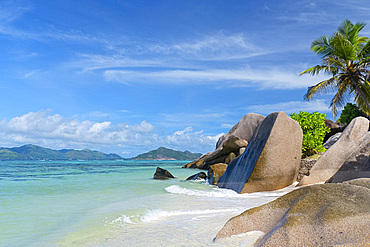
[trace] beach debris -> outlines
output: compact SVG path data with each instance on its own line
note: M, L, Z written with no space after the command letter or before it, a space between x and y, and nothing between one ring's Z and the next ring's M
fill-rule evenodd
M167 170L163 169L159 167L157 167L155 174L153 176L154 179L163 179L161 180L165 179L174 178L174 176Z

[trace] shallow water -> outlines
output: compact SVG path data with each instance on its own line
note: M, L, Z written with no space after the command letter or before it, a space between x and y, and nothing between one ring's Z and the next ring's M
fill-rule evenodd
M81 161L77 162L65 161L0 161L0 246L250 246L262 233L256 232L221 240L214 244L213 239L228 219L248 209L271 201L293 189L288 188L281 191L253 193L240 195L230 190L220 189L210 185L204 181L196 182L184 181L187 177L199 171L180 168L187 161ZM163 181L151 179L158 165L168 170L177 178Z

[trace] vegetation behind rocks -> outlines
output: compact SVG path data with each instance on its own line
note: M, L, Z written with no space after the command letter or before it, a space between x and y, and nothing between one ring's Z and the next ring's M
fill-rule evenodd
M348 125L353 119L359 116L363 116L366 117L366 114L362 111L359 108L356 104L348 103L347 103L342 111L339 120L338 118L338 122L344 124L344 125Z
M297 121L300 125L303 131L302 152L302 158L313 155L313 154L318 153L325 152L326 149L322 145L326 132L327 134L330 130L325 124L325 119L326 115L318 112L309 113L301 110L299 114L295 113L291 114L291 118Z

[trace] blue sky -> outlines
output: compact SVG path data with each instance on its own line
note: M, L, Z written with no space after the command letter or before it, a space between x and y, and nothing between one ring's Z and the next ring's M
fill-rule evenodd
M0 1L0 89L0 146L9 147L31 143L55 149L68 148L88 148L105 152L114 152L124 157L130 157L163 146L179 150L205 153L213 150L218 137L229 130L245 114L253 112L265 115L277 111L284 111L288 114L302 110L323 112L332 119L329 106L332 95L323 95L309 102L303 101L303 97L308 87L324 79L325 75L317 77L299 76L300 71L320 63L320 58L309 50L311 42L320 36L332 34L344 19L370 23L370 8L366 0L318 1L301 1L197 0L119 0L60 1L38 0L10 1ZM370 24L360 34L370 37Z

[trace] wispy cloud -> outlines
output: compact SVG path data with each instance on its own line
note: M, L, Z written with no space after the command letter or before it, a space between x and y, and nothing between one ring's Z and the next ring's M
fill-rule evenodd
M31 9L30 7L22 5L15 3L15 1L2 1L0 4L0 23L10 23L12 22L21 16L25 13L30 11Z
M284 14L279 17L280 20L297 22L301 24L306 24L311 25L320 23L324 22L326 23L328 22L328 18L326 17L330 15L328 12L315 2L311 1L300 1L294 3L294 8L289 8L289 7L283 12ZM299 11L296 10L299 9Z
M100 42L104 43L104 40L98 38L94 35L84 33L80 30L70 29L66 30L62 30L50 25L46 23L42 25L38 26L32 30L28 29L24 29L14 24L16 20L22 19L25 14L33 11L33 8L23 2L13 1L4 1L0 3L0 34L8 35L15 38L24 39L28 39L46 42L54 40L74 41L81 42L91 41L96 42Z
M124 83L133 83L139 81L146 83L154 83L183 84L216 84L220 82L236 87L256 87L262 89L291 89L306 88L322 80L327 79L324 75L313 77L305 75L303 76L299 76L300 71L290 72L292 71L286 71L282 68L273 70L269 69L264 70L258 69L245 68L241 69L231 69L189 70L169 70L153 72L144 72L128 70L107 70L103 73L107 81L116 81Z
M249 111L254 112L265 115L269 114L273 112L282 111L286 112L288 114L294 113L298 113L301 111L313 112L317 111L319 112L328 113L331 111L328 106L330 105L324 100L315 100L313 101L293 101L283 102L275 104L253 105L247 107L248 112Z
M255 56L266 54L270 52L269 49L259 47L248 40L245 35L240 33L228 35L222 32L220 32L213 35L177 44L157 44L148 46L148 51L156 53L178 55L182 58L189 59L193 59L205 61L225 60L236 59L243 59Z
M29 72L25 74L24 74L22 78L25 79L26 79L32 76L36 73L37 73L37 70L35 70L30 72Z
M114 68L128 68L145 67L149 67L153 68L166 66L164 62L158 59L150 59L142 58L144 59L132 58L121 55L108 55L86 54L77 54L75 60L70 62L67 62L65 66L70 67L80 68L84 72L98 70L104 70Z
M173 68L190 69L204 67L203 62L208 61L223 61L243 59L266 54L274 51L265 48L261 48L248 41L243 34L224 35L222 32L199 39L190 40L186 42L170 44L159 41L155 42L151 41L150 43L144 40L138 43L123 37L122 41L105 39L100 41L108 48L109 53L95 54L81 53L76 55L75 59L67 64L68 66L80 68L84 71L117 69L122 68L141 68L145 67L152 68Z

